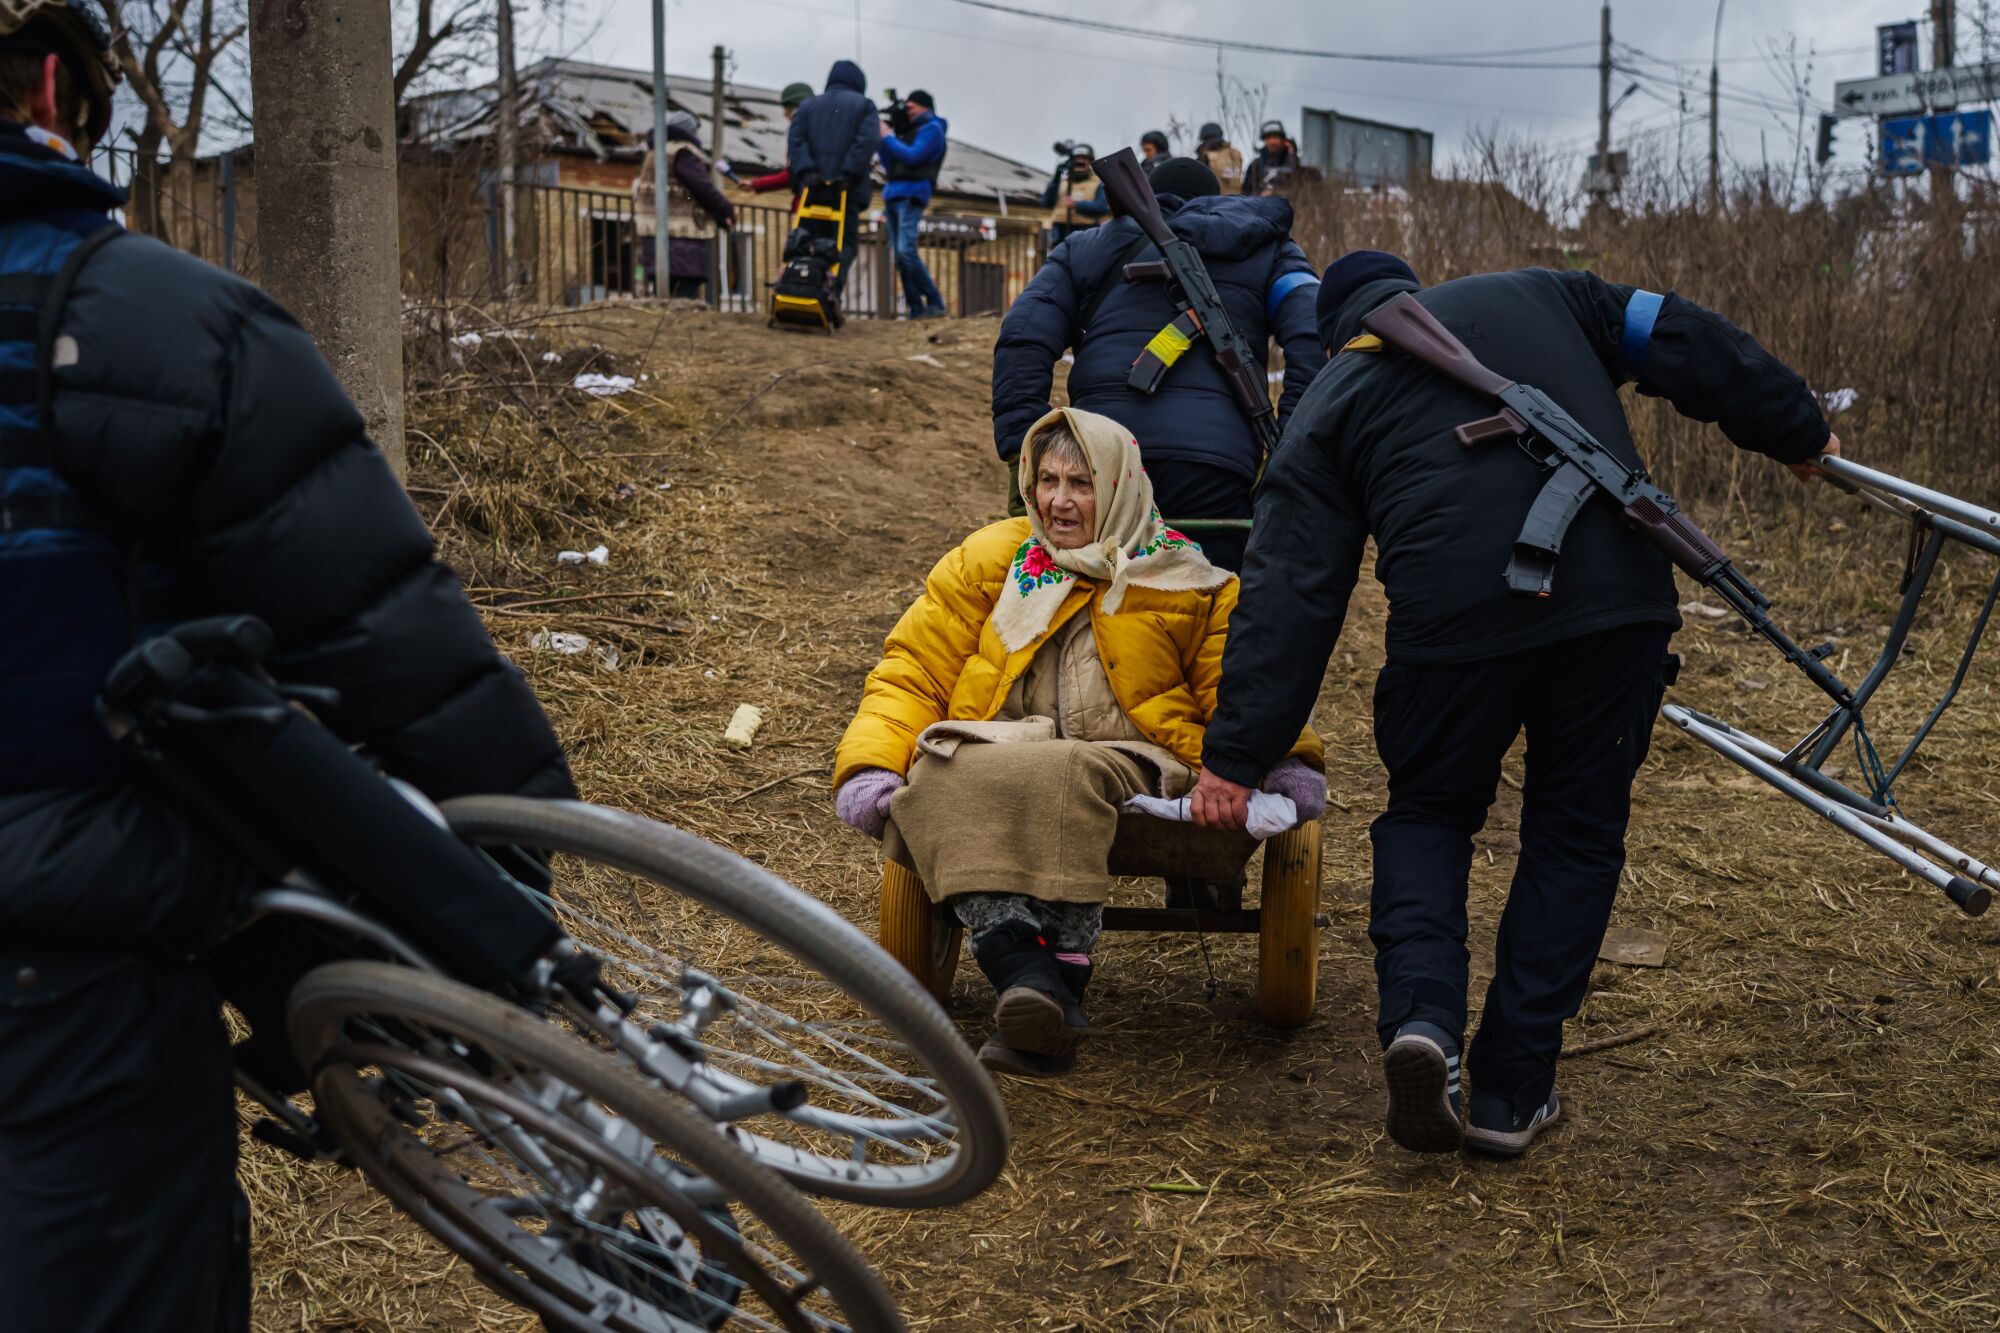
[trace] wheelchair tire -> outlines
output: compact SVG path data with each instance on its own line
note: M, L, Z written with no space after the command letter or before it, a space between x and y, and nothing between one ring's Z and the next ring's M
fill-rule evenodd
M1259 956L1259 1003L1265 1021L1280 1027L1297 1027L1311 1020L1316 1002L1318 963L1317 919L1321 870L1322 827L1316 820L1273 837L1266 845L1260 911Z
M288 1027L303 1064L314 1070L315 1112L371 1183L472 1265L489 1287L541 1314L552 1328L585 1330L726 1327L746 1299L764 1301L742 1311L752 1326L804 1329L902 1330L904 1323L887 1291L859 1253L804 1197L731 1146L719 1130L610 1057L526 1009L449 979L392 964L346 960L307 973L292 991ZM552 1252L547 1234L512 1225L523 1213L477 1191L458 1147L427 1169L417 1113L406 1097L396 1106L380 1093L396 1071L440 1068L439 1051L456 1046L446 1085L473 1107L496 1108L516 1126L541 1124L537 1146L545 1150L560 1137L588 1165L632 1193L631 1212L665 1221L701 1248L697 1276L677 1291L662 1287L658 1265L643 1283L629 1261L597 1259L597 1250ZM553 1091L567 1091L644 1137L652 1147L636 1165L620 1135L553 1108ZM667 1163L728 1201L728 1211L694 1201L661 1170ZM436 1118L465 1141L491 1145L491 1125L461 1114ZM647 1240L642 1220L626 1232L622 1212L613 1227L595 1219L579 1233ZM631 1285L647 1287L627 1307L612 1294ZM546 1189L553 1173L521 1172ZM815 1288L825 1294L817 1309L805 1310ZM361 1076L370 1067L384 1071L377 1081Z
M1003 1169L1009 1148L1008 1120L997 1090L933 995L892 958L831 908L739 856L662 822L576 802L482 795L445 802L441 809L452 832L481 848L530 848L555 857L554 912L578 942L607 959L606 980L635 989L662 988L644 1002L648 1020L685 999L669 969L684 964L723 978L737 1030L707 1029L702 1036L708 1060L768 1084L795 1077L811 1086L812 1103L796 1112L739 1121L729 1131L737 1146L799 1187L828 1197L889 1207L935 1207L959 1203L983 1191ZM607 915L635 906L670 938L645 942L587 916L578 886L613 901L588 904ZM832 1034L836 1042L788 1070L773 1067L778 1054L753 1044L789 1033ZM643 893L659 890L658 910L683 914L669 927L638 902ZM853 1128L845 1141L820 1126L836 1121ZM851 1060L854 1080L831 1067L836 1057ZM687 957L667 958L658 948L684 946Z
M962 946L963 929L947 910L931 902L917 874L896 862L884 860L881 878L878 935L882 947L917 979L941 1005L948 1002Z

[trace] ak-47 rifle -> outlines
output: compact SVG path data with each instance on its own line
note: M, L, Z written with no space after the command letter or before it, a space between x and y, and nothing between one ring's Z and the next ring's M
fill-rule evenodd
M1500 404L1496 415L1456 427L1455 435L1462 448L1511 437L1544 468L1554 469L1531 507L1504 575L1509 593L1521 596L1548 597L1564 533L1583 505L1599 492L1618 505L1628 524L1697 581L1712 590L1841 707L1852 707L1855 696L1821 660L1834 645L1807 651L1792 640L1766 614L1772 602L1734 566L1722 549L1681 511L1672 496L1651 482L1645 471L1628 466L1542 391L1494 373L1415 299L1404 292L1364 317L1363 327L1386 344L1418 360L1457 383Z
M1275 449L1279 439L1276 413L1270 401L1263 356L1255 351L1234 327L1196 248L1175 234L1164 219L1150 185L1130 147L1095 160L1095 170L1116 213L1133 217L1144 233L1159 249L1163 262L1126 264L1123 275L1127 281L1164 277L1180 315L1150 341L1134 363L1127 385L1149 395L1156 392L1167 371L1197 338L1205 337L1235 401L1248 419L1265 456Z

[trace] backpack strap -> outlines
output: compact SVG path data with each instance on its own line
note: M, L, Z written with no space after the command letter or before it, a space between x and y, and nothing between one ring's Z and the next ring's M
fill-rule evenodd
M1105 277L1080 308L1074 325L1078 339L1088 335L1090 326L1104 301L1114 287L1124 281L1123 268L1135 259L1152 241L1142 230L1134 241L1119 253L1108 270Z
M35 359L33 370L0 372L0 401L35 404L38 427L31 431L0 431L0 467L51 467L55 456L53 416L53 351L64 306L80 272L91 257L110 242L127 233L109 219L71 251L56 274L10 274L0 278L0 304L33 304Z

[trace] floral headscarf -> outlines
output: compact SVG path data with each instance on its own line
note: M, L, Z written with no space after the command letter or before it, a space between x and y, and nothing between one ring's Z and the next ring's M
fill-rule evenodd
M1117 614L1128 586L1173 590L1204 590L1223 586L1233 575L1210 564L1195 541L1166 526L1157 509L1151 484L1142 467L1139 446L1129 431L1108 417L1064 407L1049 412L1027 431L1018 465L1021 494L1028 498L1031 535L1016 552L991 619L1005 649L1015 653L1044 634L1079 576L1109 585L1103 599L1104 614ZM1034 502L1034 441L1039 434L1055 423L1064 422L1081 445L1092 475L1097 508L1097 530L1092 543L1075 549L1057 549L1049 540Z

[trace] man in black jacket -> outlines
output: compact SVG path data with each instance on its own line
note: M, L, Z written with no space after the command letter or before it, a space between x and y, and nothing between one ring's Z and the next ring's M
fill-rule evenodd
M558 741L522 677L501 658L326 363L305 333L257 288L147 238L120 235L106 214L123 196L79 161L112 89L104 38L80 0L42 0L0 16L0 916L0 1322L20 1333L196 1333L249 1327L248 1211L235 1180L237 1121L217 983L201 959L232 925L248 875L112 750L91 710L106 669L130 642L129 621L252 613L275 631L274 675L339 691L325 723L435 799L478 791L570 796L573 788ZM28 370L41 347L54 370L46 397ZM73 276L67 299L52 305L48 286ZM41 311L61 309L51 337L41 336Z
M1362 318L1398 293L1410 292L1495 373L1541 388L1630 466L1640 463L1617 393L1626 381L1696 420L1718 422L1731 442L1810 473L1810 460L1839 448L1804 381L1729 322L1685 299L1605 282L1590 273L1530 270L1462 278L1423 291L1406 263L1389 255L1356 251L1329 267L1320 290L1320 328L1333 357L1298 407L1264 479L1194 806L1201 823L1240 828L1244 802L1309 718L1371 534L1391 610L1374 708L1377 747L1389 776L1388 808L1372 827L1375 865L1370 937L1375 946L1392 1137L1418 1152L1473 1148L1516 1154L1561 1113L1553 1082L1563 1023L1581 1004L1622 870L1632 784L1675 663L1666 646L1679 621L1671 564L1597 499L1570 526L1547 598L1511 598L1500 576L1544 475L1509 444L1461 449L1453 428L1491 414L1492 405L1362 331ZM1502 757L1524 729L1528 740L1519 854L1479 1033L1469 1052L1472 1100L1461 1117L1456 1076L1466 1016L1466 896L1473 841L1495 796Z
M1124 264L1158 256L1133 219L1123 218L1074 235L1054 251L1006 314L996 343L992 387L995 447L1003 460L1016 458L1027 429L1049 409L1054 367L1069 348L1075 351L1066 386L1070 405L1112 417L1136 434L1164 516L1171 521L1248 518L1261 449L1204 339L1196 342L1167 372L1156 393L1149 395L1127 386L1132 364L1178 313L1161 281L1125 282ZM1287 200L1221 195L1215 174L1193 159L1173 158L1156 167L1149 180L1171 229L1196 246L1238 332L1260 354L1274 339L1284 352L1284 383L1277 410L1282 422L1325 361L1314 325L1313 266L1290 235L1291 207ZM1244 538L1240 532L1201 531L1198 538L1211 561L1233 570L1241 561Z
M846 190L846 216L839 271L835 279L835 295L843 289L858 248L860 218L872 199L872 170L882 135L876 106L866 94L865 74L855 62L841 59L832 65L824 91L806 101L792 117L788 131L788 168L793 189L804 190L824 182Z

